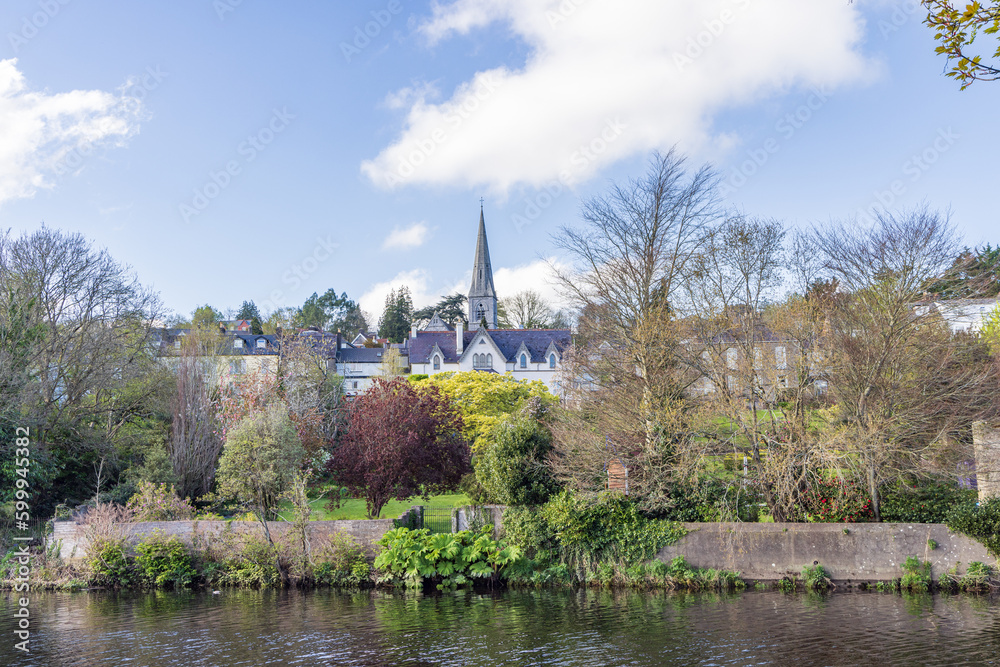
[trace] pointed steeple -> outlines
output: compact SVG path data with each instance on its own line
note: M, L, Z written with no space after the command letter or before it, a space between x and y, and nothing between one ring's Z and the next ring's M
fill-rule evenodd
M485 227L484 213L481 205L481 211L473 270L472 282L468 298L470 328L475 327L484 317L490 329L497 327L497 299L493 279L492 269Z

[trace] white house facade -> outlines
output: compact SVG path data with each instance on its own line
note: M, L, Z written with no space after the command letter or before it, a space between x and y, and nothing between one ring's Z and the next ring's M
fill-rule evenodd
M470 330L466 331L461 323L454 327L444 322L436 314L423 330L412 329L407 343L411 373L431 375L444 372L474 371L510 374L518 380L541 380L557 395L562 394L560 379L564 355L573 342L569 329L497 329L497 298L494 286L483 213L481 212L472 283L469 295L469 314Z

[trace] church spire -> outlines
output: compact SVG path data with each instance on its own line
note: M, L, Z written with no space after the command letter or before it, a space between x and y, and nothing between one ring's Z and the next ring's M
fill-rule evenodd
M485 226L484 214L481 200L481 211L473 270L472 283L468 297L470 330L475 327L485 318L489 328L497 328L497 300L493 277Z

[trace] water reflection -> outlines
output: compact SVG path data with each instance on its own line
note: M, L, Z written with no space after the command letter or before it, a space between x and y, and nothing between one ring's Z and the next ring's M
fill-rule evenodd
M387 665L909 665L1000 664L1000 600L980 597L855 593L786 595L772 592L747 592L735 595L642 593L626 591L510 591L486 596L462 591L437 594L370 592L223 591L221 595L181 593L116 594L112 593L32 594L33 652L28 658L13 650L14 596L0 597L0 664L33 666L90 665L212 666L257 665Z

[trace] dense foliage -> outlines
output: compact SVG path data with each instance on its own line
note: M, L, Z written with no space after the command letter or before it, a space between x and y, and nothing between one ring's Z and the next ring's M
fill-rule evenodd
M413 530L401 527L387 533L377 542L383 549L373 564L388 577L400 580L411 586L421 585L425 582L434 583L439 589L452 588L470 583L471 579L485 579L498 580L505 570L520 558L521 548L506 545L493 539L488 528L478 531L431 534L427 529Z
M136 521L169 521L190 520L194 515L194 509L188 500L178 498L173 485L168 486L164 483L158 484L151 482L140 482L136 493L128 500L127 507L133 512Z
M281 404L271 404L262 412L246 417L228 432L217 474L217 495L224 501L255 512L260 520L273 518L280 497L289 487L304 458L305 453L287 412Z
M540 507L509 508L504 514L503 525L506 539L523 549L528 557L542 564L557 561L572 567L589 565L598 562L622 563L629 567L652 558L660 548L673 543L685 533L682 525L668 520L647 518L641 515L634 501L621 495L605 494L589 500L567 491L562 491Z
M1000 497L993 497L977 505L963 504L958 506L947 516L946 523L951 530L965 534L981 542L995 558L1000 558Z
M552 436L546 426L539 421L540 400L535 399L518 414L505 417L483 436L484 445L474 461L477 480L491 502L506 505L536 505L544 503L559 487L551 472L546 460L552 448Z
M469 469L469 448L462 435L462 419L449 400L434 387L419 387L399 378L389 381L377 377L369 390L354 402L349 415L347 432L332 453L328 467L335 480L357 496L365 498L369 518L377 518L383 506L391 499L403 500L418 494L424 495L454 490Z
M558 404L558 400L541 381L519 381L512 376L478 372L444 372L420 379L416 377L410 379L418 386L432 386L448 397L460 412L463 419L465 437L476 454L487 445L483 436L506 416L516 414L532 399L538 399L540 404L537 410L545 410Z
M962 508L970 508L976 505L978 494L977 490L960 490L954 483L930 482L911 484L901 482L887 489L882 498L882 506L883 520L887 522L924 523L946 523L949 514Z

